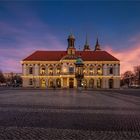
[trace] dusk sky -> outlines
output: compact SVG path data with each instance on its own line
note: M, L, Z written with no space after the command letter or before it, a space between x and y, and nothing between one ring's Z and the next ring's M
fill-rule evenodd
M133 66L140 65L140 1L104 1L76 1L40 1L14 1L10 0L4 2L0 1L0 69L4 72L21 72L21 66L20 61L32 53L37 50L66 50L67 46L67 39L68 35L72 32L76 39L76 48L83 48L85 41L86 33L88 36L89 44L93 50L98 35L100 45L102 49L107 51L116 57L121 61L121 74L127 70L133 70Z

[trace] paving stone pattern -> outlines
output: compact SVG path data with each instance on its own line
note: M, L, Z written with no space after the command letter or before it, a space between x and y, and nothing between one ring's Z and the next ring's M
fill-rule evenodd
M49 90L7 89L0 89L0 140L52 140L117 140L140 140L140 90L110 90L106 91L102 90L92 91L63 90Z

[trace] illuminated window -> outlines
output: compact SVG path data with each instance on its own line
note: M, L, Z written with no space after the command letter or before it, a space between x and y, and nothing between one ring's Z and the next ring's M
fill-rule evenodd
M41 74L45 74L45 67L42 67L40 72Z
M97 74L100 75L102 74L102 68L99 66L97 69Z
M56 71L57 74L60 74L61 68L59 66Z
M94 74L94 70L93 67L90 67L89 70L90 75L93 75Z
M48 70L49 75L52 75L53 73L53 67L49 67L49 72Z

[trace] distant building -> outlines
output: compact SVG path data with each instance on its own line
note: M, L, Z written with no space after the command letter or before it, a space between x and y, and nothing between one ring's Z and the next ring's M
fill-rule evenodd
M50 88L54 87L59 88L77 88L77 81L75 77L75 63L78 56L80 56L84 63L84 77L82 82L82 86L86 88L120 88L120 61L116 58L107 52L102 50L101 49L97 39L96 43L95 48L94 50L91 49L88 43L87 38L84 46L83 51L77 51L75 47L75 37L71 34L68 38L68 45L67 50L61 51L37 51L32 54L26 58L22 60L22 69L23 87L31 87Z
M140 85L140 65L134 67L135 79L134 80L136 85Z
M10 72L6 73L3 73L3 74L5 78L6 79L11 78L15 76L22 76L22 73L17 73Z

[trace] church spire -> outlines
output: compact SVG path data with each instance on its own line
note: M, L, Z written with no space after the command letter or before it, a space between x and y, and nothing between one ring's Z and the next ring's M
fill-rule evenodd
M98 36L97 38L95 47L95 51L101 50L100 47L98 40Z
M84 47L84 51L89 51L90 49L88 42L88 38L86 33L86 39Z

